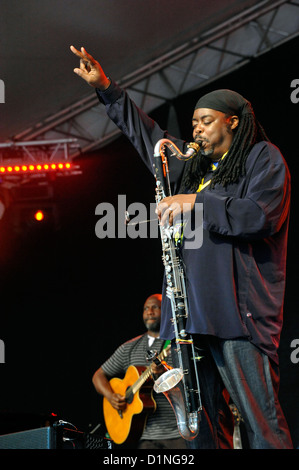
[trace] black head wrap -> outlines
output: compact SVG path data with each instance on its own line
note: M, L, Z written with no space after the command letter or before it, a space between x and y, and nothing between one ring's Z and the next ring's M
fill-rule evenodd
M236 92L226 89L220 89L209 93L201 97L196 104L195 109L202 108L207 108L222 112L229 115L236 115L240 117L245 114L254 114L252 108L251 103L247 100L241 95Z

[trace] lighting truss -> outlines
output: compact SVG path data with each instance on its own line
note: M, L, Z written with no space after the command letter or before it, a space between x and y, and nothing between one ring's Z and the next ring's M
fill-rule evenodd
M80 173L79 169L79 165L73 163L70 153L71 148L77 149L77 139L58 139L54 140L39 140L16 142L12 142L0 143L0 178L10 177L11 175L23 177L32 175L37 176L45 176L46 173L53 172L63 175L70 175Z

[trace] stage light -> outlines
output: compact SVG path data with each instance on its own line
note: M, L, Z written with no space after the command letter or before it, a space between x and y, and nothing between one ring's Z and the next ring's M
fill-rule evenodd
M39 163L27 165L25 164L16 165L12 166L13 165L6 166L2 165L0 168L0 173L4 174L7 173L16 173L20 174L25 173L47 172L54 171L59 173L64 170L69 170L73 168L72 164L68 162L58 162L56 163L50 163L52 164L44 163Z
M39 210L34 214L34 218L39 222L43 220L44 219L44 215L43 211Z

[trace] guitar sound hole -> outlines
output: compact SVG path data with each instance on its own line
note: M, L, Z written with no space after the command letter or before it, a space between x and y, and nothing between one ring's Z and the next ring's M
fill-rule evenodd
M128 389L126 391L126 402L129 404L131 404L133 400L134 396L131 389L130 388L129 386Z

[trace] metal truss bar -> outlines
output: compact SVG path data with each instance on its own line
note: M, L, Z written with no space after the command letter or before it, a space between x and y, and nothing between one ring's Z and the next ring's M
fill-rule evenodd
M34 141L14 142L10 142L0 143L0 148L18 147L35 146L41 146L57 144L68 143L72 143L76 142L76 139L54 139L52 140L44 140L40 141L32 140Z
M187 70L183 69L182 68L175 65L170 65L169 68L180 72L184 74L185 75L185 79L190 75L196 77L200 79L204 79L205 80L210 78L210 76L208 75L192 71L189 66ZM191 68L193 64L194 63L196 54L194 56L194 60L192 61ZM130 89L132 89L131 87Z
M86 109L85 106L88 103L92 100L94 100L94 96L89 94L88 96L82 99L78 102L78 101L70 106L65 108L62 110L58 112L53 115L49 116L43 121L45 125L50 122L54 120L58 120L61 118L63 123L63 117L65 117L65 121L70 119L71 114L69 114L73 111L77 110L76 114L79 114ZM38 124L34 126L15 135L15 140L21 139L31 132L32 131L40 124ZM44 133L44 131L41 132Z
M118 129L116 129L103 137L94 141L92 144L88 145L82 149L81 149L73 154L72 153L72 158L74 158L80 156L80 155L96 148L102 147L106 145L112 141L117 137L121 135L121 131Z
M257 49L257 52L261 51L264 43L266 43L267 47L269 47L271 43L268 38L268 34L270 31L272 25L277 14L278 9L277 11L276 9L273 13L272 11L272 15L268 24L266 28L264 28L264 31L259 21L258 20L256 21L261 30L263 34L261 40L261 41Z
M90 142L94 140L93 136L89 134L87 129L83 128L74 118L70 123L69 128L73 128L74 132L76 132L78 133L74 135L77 139L79 138L88 142ZM67 132L69 131L66 131L66 135L71 135Z
M173 87L169 80L165 74L164 69L160 71L159 70L159 75L168 88L174 96L176 95L176 91Z
M130 86L130 91L137 93L143 94L149 97L151 97L157 99L162 100L166 102L169 101L168 99L163 96L148 90L145 93L145 91L140 89L133 86L131 88ZM141 107L142 109L142 106Z
M24 147L22 147L22 149L24 152L29 158L30 159L33 161L35 161L35 159L31 152L28 150L26 146Z
M193 53L195 54L191 54L191 59L189 64L187 68L183 71L183 75L182 79L181 84L178 88L176 95L179 96L180 96L181 92L182 92L183 88L188 76L191 74L192 74L192 67L195 61L197 56L197 52ZM176 65L171 65L170 68L174 70L180 70L180 68L175 66ZM207 79L208 77L207 75L203 75L199 78L202 78Z
M267 8L267 4L269 4L269 0L264 0L236 15L232 18L216 26L205 33L202 34L202 37L212 34L219 30L230 26L232 22L236 22L241 21L244 16L249 15L253 12L257 10L258 10L258 14L255 16L259 16L262 14L260 9L264 6ZM273 2L272 6L275 8L283 3L286 3L286 0L282 0L277 2ZM250 18L247 22L251 21ZM254 12L253 15L255 15Z
M142 102L140 107L143 108L145 101L146 97L148 94L149 85L150 79L152 77L148 77L145 84L145 88L143 94Z
M266 34L270 33L274 33L280 36L284 37L288 37L289 35L289 33L285 31L275 29L261 24L260 24L257 19L256 21L252 22L251 23L252 26L258 28L262 31L262 30L266 30L265 33Z
M74 129L78 131L77 134L74 133L69 130L64 130L60 128L55 128L55 131L57 134L66 135L70 137L72 137L78 141L78 137L81 140L88 142L93 142L94 139L90 137L91 138L87 138L86 133L86 131L85 130L83 135L83 128L81 131L82 133L80 134L80 129L78 129L78 126L76 122L74 121L70 124L69 128L74 127Z
M250 58L252 56L248 55L245 55L241 53L224 48L218 47L211 44L206 47L209 49L214 50L222 53L222 57L226 54L227 54L238 57L242 59Z
M64 159L67 160L69 159L69 143L77 143L77 139L56 139L54 140L33 141L17 142L12 142L0 143L0 158L2 161L1 149L9 149L7 150L19 149L25 154L33 161L37 161L36 159L35 152L38 152L38 156L42 152L47 155L48 159L53 161L58 151L63 151Z
M217 75L219 74L221 70L221 66L223 62L224 58L224 57L227 53L227 45L229 37L229 35L226 35L224 38L224 47L221 51L221 52L218 63L217 70Z

